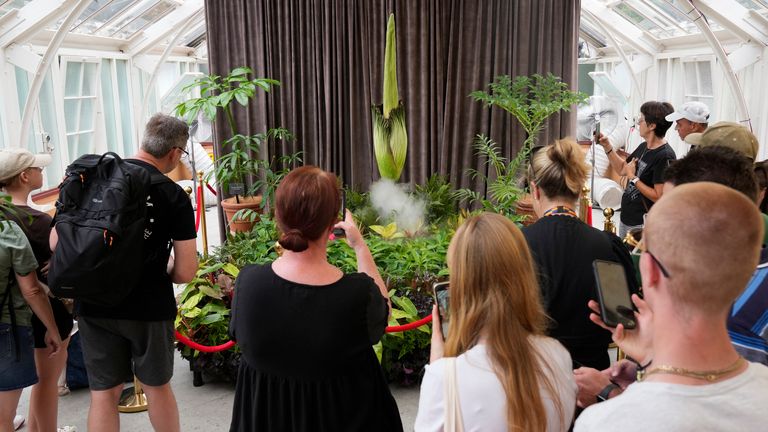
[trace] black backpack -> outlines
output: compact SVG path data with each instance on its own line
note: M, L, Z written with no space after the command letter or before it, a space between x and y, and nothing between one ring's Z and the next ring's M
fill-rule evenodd
M109 307L119 304L137 285L142 274L144 237L147 226L147 202L151 185L171 181L163 174L152 174L143 167L123 160L114 152L108 152L103 155L91 154L80 157L67 167L65 179L60 185L54 220L58 241L50 262L48 277L49 288L58 297L77 299L92 304Z

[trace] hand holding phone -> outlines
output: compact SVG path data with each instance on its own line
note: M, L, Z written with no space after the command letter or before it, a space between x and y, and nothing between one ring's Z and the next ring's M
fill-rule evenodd
M439 318L441 327L440 328L444 341L447 336L450 318L449 309L450 295L449 286L449 282L438 282L433 285L433 299L435 304L437 305Z
M593 264L600 307L601 318L606 325L610 327L615 327L621 323L625 329L634 329L636 325L634 313L634 309L624 267L618 263L600 260L595 260Z
M346 191L343 189L340 190L341 198L341 204L339 214L339 220L343 221L345 219L346 199ZM343 228L336 227L332 231L333 235L337 238L341 238L346 237L346 233Z

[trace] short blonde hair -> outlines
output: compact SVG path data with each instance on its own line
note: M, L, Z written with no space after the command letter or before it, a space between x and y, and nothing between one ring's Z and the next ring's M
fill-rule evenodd
M736 298L744 289L756 267L763 239L763 222L756 205L743 194L725 186L709 182L694 182L675 187L653 206L648 214L643 237L646 247L664 266L670 275L668 282L670 297L683 309L709 314L725 313Z

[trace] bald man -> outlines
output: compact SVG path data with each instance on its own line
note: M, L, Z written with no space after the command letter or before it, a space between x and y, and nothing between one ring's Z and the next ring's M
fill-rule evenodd
M645 300L632 296L637 308L637 328L627 331L620 325L613 330L614 339L627 354L646 366L639 382L630 385L623 394L587 409L576 422L575 431L722 430L765 430L768 420L768 366L745 361L734 349L726 329L726 322L731 306L750 278L757 263L763 235L763 226L757 207L743 194L716 183L698 182L675 187L653 206L647 216L644 233L645 250L640 261Z

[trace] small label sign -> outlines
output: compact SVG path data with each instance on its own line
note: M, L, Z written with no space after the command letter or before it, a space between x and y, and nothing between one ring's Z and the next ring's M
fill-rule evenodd
M245 193L245 187L243 183L231 183L229 186L229 193L232 195L244 195Z

